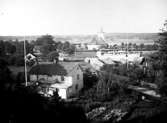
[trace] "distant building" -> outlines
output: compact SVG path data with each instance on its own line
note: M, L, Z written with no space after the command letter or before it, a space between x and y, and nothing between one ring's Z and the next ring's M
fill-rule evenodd
M40 64L33 67L32 68L29 73L31 82L37 82L43 85L43 89L47 94L51 94L52 95L54 91L58 91L59 96L64 99L66 99L72 96L73 96L77 95L79 91L83 88L83 72L81 68L80 67L79 63L71 62L61 62L58 64Z
M74 45L76 49L81 49L81 43L75 43L72 45Z
M113 50L109 49L102 49L98 51L97 50L96 56L101 60L108 64L112 64L112 60L114 64L114 62L127 63L125 62L140 63L142 61L143 57L141 56L141 52L134 51L134 52L118 51Z
M87 46L88 50L96 50L100 49L100 48L102 44L98 42L97 41L94 37L92 40L92 42L88 43Z
M68 56L68 54L63 52L59 52L59 59L58 57L59 61L64 61Z
M38 56L41 55L42 55L41 50L42 46L40 45L35 45L33 49L33 53Z
M102 47L108 46L107 45L107 43L105 41L104 33L101 29L101 33L100 31L97 36L93 37L92 41L89 43L87 45L88 50L98 50Z
M87 49L87 45L84 43L74 43L73 45L75 46L76 50L86 50Z

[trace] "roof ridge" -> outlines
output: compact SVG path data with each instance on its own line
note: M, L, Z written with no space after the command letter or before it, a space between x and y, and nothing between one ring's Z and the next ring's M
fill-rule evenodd
M79 66L79 62L78 64L77 62L71 70L69 70L68 74L73 71L76 66Z

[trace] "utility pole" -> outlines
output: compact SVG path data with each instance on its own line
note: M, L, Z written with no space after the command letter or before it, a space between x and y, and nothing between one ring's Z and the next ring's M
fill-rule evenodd
M38 56L36 56L36 58L37 66L38 66L37 69L38 67L37 72L37 83L39 79L39 77L38 72L40 71L38 70L39 68L38 69L39 66Z
M25 86L27 86L27 71L26 58L26 48L25 35L24 38L24 56L25 68L24 66L25 70Z
M128 42L127 40L126 42L126 67L128 70L128 58L127 60L128 54ZM128 32L127 34L127 39L128 41Z

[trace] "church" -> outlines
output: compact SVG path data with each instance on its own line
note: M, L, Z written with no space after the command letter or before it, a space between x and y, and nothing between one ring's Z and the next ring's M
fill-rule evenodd
M87 44L88 51L89 50L98 50L103 47L107 46L107 42L106 44L105 39L103 29L101 29L101 30L96 36L92 38L91 42Z

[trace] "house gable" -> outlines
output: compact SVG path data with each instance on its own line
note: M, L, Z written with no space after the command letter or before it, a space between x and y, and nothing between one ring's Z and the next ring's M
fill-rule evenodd
M83 72L79 64L80 63L70 63L68 65L66 61L66 63L54 64L41 64L38 66L33 66L35 67L30 70L30 79L33 83L34 80L34 82L38 80L38 83L40 79L40 82L44 84L45 84L49 83L51 88L58 88L62 93L64 95L66 89L66 94L65 94L67 98L74 95L78 94L78 93L83 87ZM55 82L58 80L60 82Z
M72 78L72 83L73 81L72 86L70 89L72 90L73 94L78 94L78 92L82 89L84 85L83 84L83 72L80 66L78 65L76 65L74 69L69 73L69 76L73 77Z

